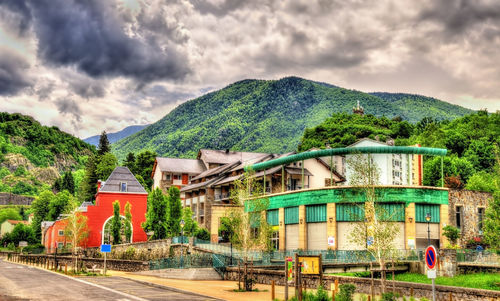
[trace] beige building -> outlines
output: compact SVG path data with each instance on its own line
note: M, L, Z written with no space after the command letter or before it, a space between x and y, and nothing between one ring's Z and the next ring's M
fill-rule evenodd
M17 224L21 223L26 225L30 225L28 221L10 220L9 219L5 221L0 225L0 237L3 237L6 233L10 233L14 228Z

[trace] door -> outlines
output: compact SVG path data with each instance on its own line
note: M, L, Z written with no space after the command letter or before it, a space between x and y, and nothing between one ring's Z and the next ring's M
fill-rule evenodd
M317 223L307 223L307 250L327 250L327 222L319 222Z
M299 247L299 225L297 224L288 224L290 225L286 225L285 229L286 235L285 233L286 238L285 240L286 250L297 250Z

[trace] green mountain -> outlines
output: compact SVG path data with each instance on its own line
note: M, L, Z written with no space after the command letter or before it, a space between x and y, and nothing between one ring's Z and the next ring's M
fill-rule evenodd
M11 114L0 111L0 192L11 192L15 194L36 195L43 189L50 187L59 176L61 172L70 169L74 170L83 168L88 156L96 151L94 147L71 135L61 131L56 127L43 126L31 117L19 114Z
M113 151L120 159L124 159L128 152L138 152L146 149L154 151L163 156L184 157L194 157L200 148L210 148L281 153L296 150L305 129L317 125L336 112L350 112L359 100L366 113L390 118L399 116L411 122L416 122L426 116L438 119L455 118L472 112L471 110L437 101L439 107L425 98L419 101L428 103L433 108L422 110L417 98L412 108L401 108L402 103L366 93L346 89L323 83L319 83L295 77L288 77L278 80L243 80L180 105L160 120L139 132L113 144Z

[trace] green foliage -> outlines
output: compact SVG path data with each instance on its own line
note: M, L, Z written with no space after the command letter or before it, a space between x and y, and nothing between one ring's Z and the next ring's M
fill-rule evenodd
M30 227L21 223L20 223L15 226L11 232L6 234L2 237L1 244L4 245L11 243L14 243L17 247L20 241L27 241L29 244L37 242L33 229Z
M54 164L57 156L65 156L68 161L74 160L77 165L81 165L83 157L96 151L94 147L71 135L61 131L56 127L47 127L42 125L31 117L15 113L15 114L0 112L0 154L15 153L21 154L28 158L35 166L42 167L46 167Z
M67 190L72 194L76 193L75 192L75 183L72 172L70 171L68 171L64 173L62 180L62 190Z
M23 165L19 165L21 166L18 166L14 173L15 176L20 177L27 175L28 173L26 169Z
M146 232L153 231L154 233L151 239L162 239L166 238L168 233L167 214L168 206L166 198L161 189L158 188L148 194L148 203L146 217L146 222L142 226Z
M434 99L416 95L400 94L396 100L387 98L393 94L380 95L369 94L294 77L289 77L278 80L244 80L230 85L221 90L209 93L179 106L160 120L136 134L116 142L112 149L121 160L130 152L145 150L155 151L162 156L179 157L195 157L199 149L204 148L264 152L283 153L296 150L305 128L313 128L335 112L350 112L358 100L368 113L378 116L394 117L399 116L410 122L416 122L427 115L440 120L455 118L470 113L470 110ZM404 138L407 134L411 124L400 124L389 130Z
M391 292L385 292L387 293L383 293L382 296L381 301L397 301L400 294Z
M10 169L8 169L5 167L1 167L0 170L0 179L2 179L7 176L11 174L9 170Z
M102 156L105 154L110 152L111 151L111 147L105 131L103 131L100 136L99 141L97 153L98 156Z
M182 219L184 220L185 224L183 231L185 236L194 236L194 235L198 229L198 225L196 221L193 218L193 213L191 209L192 208L186 207L182 209Z
M138 154L136 158L135 165L135 169L132 173L139 175L143 178L145 184L146 184L145 188L151 188L153 183L151 176L152 171L155 160L157 156L157 153L152 151L147 150Z
M491 248L500 249L500 188L497 188L497 191L493 194L493 198L490 200L489 205L485 213L485 219L483 223L483 233L485 242L489 244Z
M116 167L118 165L118 161L116 157L111 153L106 153L100 157L99 158L99 162L96 166L96 174L97 178L102 180L105 181Z
M122 226L120 214L120 205L119 201L115 201L114 203L113 201L113 217L111 223L111 232L113 240L113 244L120 244L121 242L121 232Z
M335 300L338 301L351 301L353 300L353 296L356 288L355 285L351 284L343 284L339 286L339 293L335 295Z
M85 169L85 173L81 183L79 187L79 191L78 196L81 202L87 201L88 202L92 202L93 198L97 191L97 185L98 177L96 171L96 167L99 162L97 156L93 155L88 158Z
M124 228L124 232L127 242L131 242L132 232L132 218L131 209L131 205L127 200L127 202L124 208L125 219Z
M460 230L454 226L448 225L444 227L443 228L443 235L448 239L450 243L454 245L457 241L460 236Z
M443 285L463 287L483 289L496 290L500 290L500 287L495 284L500 282L500 274L496 273L477 273L475 274L468 274L458 275L454 277L437 277L435 281L437 285ZM426 275L413 273L405 273L403 274L396 274L395 280L400 281L423 283L431 284L431 279L428 279Z
M494 175L485 171L480 171L470 177L465 188L469 190L472 190L488 192L492 193L496 190L495 189Z
M49 212L49 205L51 201L55 196L51 191L43 191L36 197L31 206L32 211L34 215L33 220L31 226L34 232L36 239L39 240L41 239L41 222L44 221Z
M134 153L130 152L129 152L124 162L123 161L123 166L126 166L130 171L135 172L136 170L136 164L135 166L136 159Z
M66 189L52 196L48 206L48 213L45 218L47 220L54 221L58 218L60 214L68 213L72 204L73 198L70 193Z
M202 240L205 240L209 241L210 239L210 232L205 228L201 228L197 230L195 234L195 237Z
M168 191L167 199L168 207L168 212L167 217L169 236L176 236L180 234L180 222L182 215L182 206L180 198L180 193L179 189L175 186L171 186Z
M20 181L16 183L12 189L12 193L22 195L35 195L38 193L38 189L34 186L22 181Z
M330 299L328 295L328 291L324 289L325 288L321 285L320 285L317 290L316 295L316 300L319 301L329 301Z
M0 209L0 225L6 220L8 219L13 220L22 220L22 216L20 215L19 211L14 208L6 208L4 209Z

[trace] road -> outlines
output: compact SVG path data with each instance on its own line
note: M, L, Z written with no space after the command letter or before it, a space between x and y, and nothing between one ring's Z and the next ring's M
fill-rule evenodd
M209 298L189 294L152 286L121 277L95 277L73 278L28 266L11 263L0 259L0 301L49 300L73 300L77 301L84 300L115 300L119 301L136 300L214 300Z

